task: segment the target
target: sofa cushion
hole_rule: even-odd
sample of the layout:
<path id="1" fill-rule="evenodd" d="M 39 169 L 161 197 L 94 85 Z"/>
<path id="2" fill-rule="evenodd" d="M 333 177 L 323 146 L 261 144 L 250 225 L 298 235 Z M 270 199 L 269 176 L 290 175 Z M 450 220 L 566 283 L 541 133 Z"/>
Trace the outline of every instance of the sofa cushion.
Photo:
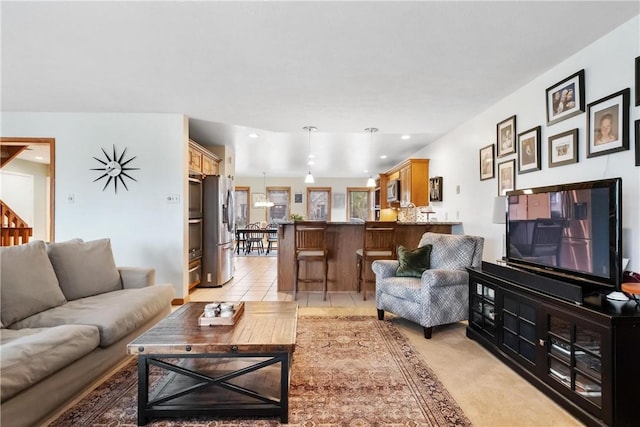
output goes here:
<path id="1" fill-rule="evenodd" d="M 104 239 L 85 242 L 75 239 L 70 241 L 51 244 L 47 247 L 48 254 L 63 292 L 67 300 L 73 300 L 116 290 L 122 289 L 122 283 L 113 256 L 109 239 Z"/>
<path id="2" fill-rule="evenodd" d="M 424 245 L 413 250 L 409 250 L 400 244 L 397 249 L 397 254 L 399 265 L 396 271 L 396 275 L 402 277 L 420 277 L 424 271 L 430 268 L 430 256 L 432 249 L 432 245 Z"/>
<path id="3" fill-rule="evenodd" d="M 21 391 L 63 368 L 94 350 L 99 344 L 99 333 L 96 327 L 84 325 L 65 325 L 48 328 L 26 329 L 15 330 L 7 329 L 0 330 L 0 341 L 1 345 L 0 360 L 0 391 L 3 401 L 7 400 Z"/>
<path id="4" fill-rule="evenodd" d="M 47 327 L 66 324 L 80 324 L 96 326 L 100 333 L 100 347 L 107 347 L 144 324 L 169 306 L 173 296 L 173 285 L 155 285 L 149 287 L 137 289 L 127 289 L 110 292 L 70 301 L 62 306 L 37 314 L 12 325 L 12 328 L 30 328 Z"/>
<path id="5" fill-rule="evenodd" d="M 381 293 L 388 294 L 403 300 L 416 301 L 420 301 L 421 289 L 421 281 L 419 278 L 411 277 L 388 277 L 376 283 L 376 294 Z"/>
<path id="6" fill-rule="evenodd" d="M 473 236 L 463 235 L 454 235 L 434 233 L 424 233 L 418 245 L 420 247 L 429 244 L 433 246 L 431 253 L 431 269 L 440 269 L 463 270 L 472 266 L 473 259 L 476 247 L 476 240 Z"/>
<path id="7" fill-rule="evenodd" d="M 44 241 L 34 241 L 27 244 L 0 248 L 0 317 L 3 325 L 7 327 L 15 322 L 50 308 L 59 306 L 65 303 L 65 297 L 59 286 L 58 280 L 46 252 Z"/>

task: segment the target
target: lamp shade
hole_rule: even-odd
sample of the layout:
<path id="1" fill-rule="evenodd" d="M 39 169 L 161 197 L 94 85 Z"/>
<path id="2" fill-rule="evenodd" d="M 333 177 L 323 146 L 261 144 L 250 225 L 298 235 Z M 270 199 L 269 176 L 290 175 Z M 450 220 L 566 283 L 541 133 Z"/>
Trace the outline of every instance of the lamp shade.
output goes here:
<path id="1" fill-rule="evenodd" d="M 262 207 L 266 208 L 275 206 L 273 202 L 267 199 L 266 175 L 266 172 L 263 172 L 263 184 L 265 193 L 260 196 L 259 197 L 257 201 L 255 202 L 254 207 Z"/>
<path id="2" fill-rule="evenodd" d="M 376 183 L 373 177 L 371 176 L 370 176 L 367 181 L 366 186 L 369 188 L 374 188 L 376 187 Z"/>
<path id="3" fill-rule="evenodd" d="M 315 183 L 315 180 L 310 170 L 309 171 L 304 181 L 306 184 L 310 184 Z"/>
<path id="4" fill-rule="evenodd" d="M 274 205 L 274 203 L 270 201 L 262 200 L 264 201 L 260 201 L 256 202 L 254 206 L 257 207 L 273 207 Z"/>
<path id="5" fill-rule="evenodd" d="M 493 211 L 493 217 L 492 222 L 495 224 L 506 224 L 506 196 L 498 196 L 494 198 Z"/>

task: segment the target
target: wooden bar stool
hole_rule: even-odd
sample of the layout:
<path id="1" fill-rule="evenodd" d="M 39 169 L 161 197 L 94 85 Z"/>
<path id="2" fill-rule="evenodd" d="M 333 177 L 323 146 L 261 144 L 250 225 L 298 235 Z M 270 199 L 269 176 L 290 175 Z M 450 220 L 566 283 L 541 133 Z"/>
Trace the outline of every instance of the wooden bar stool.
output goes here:
<path id="1" fill-rule="evenodd" d="M 356 250 L 357 286 L 358 293 L 362 288 L 363 300 L 366 300 L 366 282 L 375 283 L 375 279 L 367 279 L 367 271 L 366 267 L 367 263 L 370 265 L 374 260 L 383 259 L 395 259 L 396 255 L 395 240 L 395 222 L 387 221 L 382 222 L 378 221 L 365 221 L 364 228 L 363 245 L 361 249 Z"/>
<path id="2" fill-rule="evenodd" d="M 293 299 L 297 299 L 298 282 L 323 282 L 323 300 L 326 301 L 327 287 L 328 259 L 328 251 L 326 243 L 326 230 L 327 226 L 326 221 L 296 221 L 294 224 L 294 244 L 296 260 L 295 265 Z M 322 262 L 323 268 L 323 273 L 322 278 L 309 278 L 309 262 Z M 299 270 L 301 262 L 305 262 L 306 277 L 303 279 L 299 279 Z"/>

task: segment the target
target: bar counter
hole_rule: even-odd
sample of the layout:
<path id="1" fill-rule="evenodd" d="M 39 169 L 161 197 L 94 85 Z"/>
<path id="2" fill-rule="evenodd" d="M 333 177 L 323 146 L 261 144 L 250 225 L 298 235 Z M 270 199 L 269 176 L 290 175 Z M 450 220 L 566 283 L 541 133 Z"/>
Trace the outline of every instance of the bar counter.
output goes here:
<path id="1" fill-rule="evenodd" d="M 328 222 L 326 239 L 329 253 L 328 260 L 328 291 L 357 292 L 356 250 L 363 246 L 364 224 L 347 222 Z M 278 291 L 293 291 L 295 261 L 294 244 L 294 223 L 285 223 L 280 225 L 278 248 Z M 411 249 L 416 248 L 423 233 L 428 232 L 451 234 L 454 226 L 461 225 L 461 222 L 429 222 L 427 223 L 394 223 L 396 230 L 396 245 L 402 245 Z M 300 267 L 300 277 L 321 277 L 321 263 L 316 262 L 309 265 L 310 272 L 305 271 L 307 267 L 303 261 Z M 321 291 L 322 283 L 307 283 L 299 282 L 298 291 Z M 367 271 L 372 276 L 373 272 Z"/>

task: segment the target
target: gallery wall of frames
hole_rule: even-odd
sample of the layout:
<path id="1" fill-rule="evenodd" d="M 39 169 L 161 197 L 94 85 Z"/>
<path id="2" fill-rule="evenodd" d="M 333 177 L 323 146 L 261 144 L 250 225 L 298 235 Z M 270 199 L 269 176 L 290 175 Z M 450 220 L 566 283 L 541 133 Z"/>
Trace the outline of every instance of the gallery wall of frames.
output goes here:
<path id="1" fill-rule="evenodd" d="M 552 82 L 545 92 L 545 104 L 539 107 L 545 109 L 546 123 L 527 129 L 522 130 L 517 127 L 518 114 L 514 114 L 496 123 L 496 142 L 481 148 L 479 152 L 480 181 L 497 178 L 497 187 L 498 195 L 503 195 L 508 191 L 516 189 L 516 176 L 541 170 L 546 167 L 552 168 L 579 162 L 579 151 L 585 150 L 587 160 L 591 158 L 633 149 L 634 153 L 635 166 L 640 166 L 640 120 L 635 120 L 630 136 L 630 110 L 633 99 L 634 106 L 640 106 L 640 56 L 629 60 L 629 67 L 633 68 L 635 84 L 633 94 L 630 87 L 623 88 L 601 98 L 592 100 L 585 85 L 586 73 L 584 68 L 557 82 Z M 584 132 L 579 132 L 579 128 L 555 131 L 554 125 L 577 115 L 584 115 Z M 546 144 L 547 160 L 543 163 L 542 144 Z M 546 141 L 542 140 L 543 127 L 547 136 Z M 585 135 L 584 141 L 579 140 L 579 134 Z"/>

